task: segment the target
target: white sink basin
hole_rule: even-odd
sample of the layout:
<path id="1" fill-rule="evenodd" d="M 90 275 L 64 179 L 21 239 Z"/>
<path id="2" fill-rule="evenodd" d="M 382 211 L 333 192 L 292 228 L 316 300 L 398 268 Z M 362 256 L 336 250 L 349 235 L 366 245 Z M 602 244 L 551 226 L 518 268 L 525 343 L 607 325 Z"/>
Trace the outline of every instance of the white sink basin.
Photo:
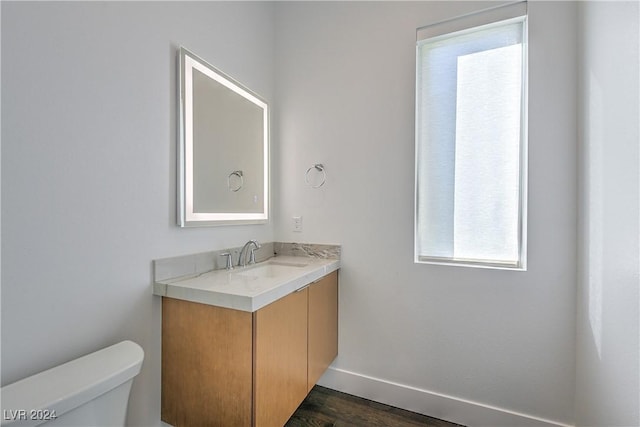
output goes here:
<path id="1" fill-rule="evenodd" d="M 268 262 L 268 263 L 272 265 L 284 266 L 295 267 L 305 267 L 309 265 L 309 263 L 301 262 L 294 262 L 278 261 L 272 260 Z"/>
<path id="2" fill-rule="evenodd" d="M 303 262 L 279 261 L 271 260 L 264 263 L 251 266 L 237 270 L 233 272 L 235 275 L 251 279 L 261 279 L 286 276 L 292 273 L 297 274 L 300 269 L 309 265 L 309 263 Z"/>
<path id="3" fill-rule="evenodd" d="M 270 262 L 260 265 L 237 271 L 234 273 L 239 276 L 251 278 L 272 278 L 287 275 L 291 273 L 294 273 L 301 268 L 307 266 L 307 264 L 301 263 Z"/>

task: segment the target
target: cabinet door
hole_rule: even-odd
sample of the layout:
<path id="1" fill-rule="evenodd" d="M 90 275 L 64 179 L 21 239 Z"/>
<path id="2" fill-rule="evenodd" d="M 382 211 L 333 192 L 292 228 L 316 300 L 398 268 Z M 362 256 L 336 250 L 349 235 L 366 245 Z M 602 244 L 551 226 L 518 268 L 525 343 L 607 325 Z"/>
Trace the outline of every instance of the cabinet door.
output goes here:
<path id="1" fill-rule="evenodd" d="M 162 377 L 161 419 L 175 427 L 200 426 L 218 427 L 239 426 L 250 426 L 252 406 L 252 313 L 223 308 L 163 297 L 162 302 Z"/>
<path id="2" fill-rule="evenodd" d="M 254 426 L 259 427 L 282 427 L 307 395 L 307 316 L 308 288 L 301 291 L 295 292 L 261 309 L 254 313 Z"/>
<path id="3" fill-rule="evenodd" d="M 308 320 L 308 380 L 307 389 L 311 389 L 336 357 L 338 350 L 338 275 L 337 271 L 326 276 L 309 287 Z"/>

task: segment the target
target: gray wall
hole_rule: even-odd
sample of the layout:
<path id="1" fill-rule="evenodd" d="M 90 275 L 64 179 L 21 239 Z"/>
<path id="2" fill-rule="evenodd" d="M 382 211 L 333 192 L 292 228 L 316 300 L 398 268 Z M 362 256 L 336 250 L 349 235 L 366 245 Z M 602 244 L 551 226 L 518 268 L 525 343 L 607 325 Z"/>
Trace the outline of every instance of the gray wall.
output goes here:
<path id="1" fill-rule="evenodd" d="M 264 241 L 273 240 L 273 225 L 193 229 L 175 227 L 176 51 L 180 43 L 272 101 L 274 92 L 273 9 L 271 3 L 173 2 L 124 2 L 14 3 L 2 1 L 2 381 L 3 385 L 126 338 L 143 345 L 146 355 L 142 374 L 134 381 L 129 420 L 132 425 L 159 425 L 160 411 L 160 302 L 151 292 L 151 260 L 233 246 L 252 238 Z"/>
<path id="2" fill-rule="evenodd" d="M 327 385 L 463 422 L 481 426 L 475 410 L 463 400 L 500 408 L 504 413 L 517 412 L 567 423 L 573 420 L 574 394 L 576 255 L 576 4 L 536 2 L 530 3 L 530 91 L 529 272 L 515 272 L 413 264 L 413 225 L 415 28 L 488 6 L 478 2 L 367 2 L 277 3 L 276 26 L 280 162 L 280 194 L 276 233 L 282 240 L 343 243 L 340 295 L 340 354 Z M 316 191 L 304 185 L 301 175 L 313 163 L 325 163 L 328 184 Z M 291 216 L 303 215 L 304 232 L 292 233 Z M 449 396 L 450 410 L 441 402 L 429 404 L 435 393 Z M 486 421 L 488 426 L 501 421 L 491 418 Z"/>
<path id="3" fill-rule="evenodd" d="M 580 5 L 581 56 L 580 61 L 580 178 L 580 234 L 581 238 L 578 291 L 576 421 L 578 426 L 640 426 L 640 158 L 639 142 L 640 138 L 640 4 L 636 2 L 585 2 Z"/>

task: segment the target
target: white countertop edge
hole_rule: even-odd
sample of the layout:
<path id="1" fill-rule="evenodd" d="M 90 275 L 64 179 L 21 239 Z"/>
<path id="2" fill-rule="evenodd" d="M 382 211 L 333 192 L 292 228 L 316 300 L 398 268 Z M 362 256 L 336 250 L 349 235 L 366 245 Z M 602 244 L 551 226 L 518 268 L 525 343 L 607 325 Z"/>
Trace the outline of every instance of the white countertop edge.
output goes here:
<path id="1" fill-rule="evenodd" d="M 288 279 L 279 285 L 254 296 L 238 295 L 225 292 L 220 292 L 186 286 L 180 282 L 186 280 L 172 280 L 156 282 L 153 286 L 153 293 L 157 295 L 209 305 L 249 312 L 254 312 L 289 294 L 298 290 L 339 269 L 340 265 L 340 259 L 322 259 L 310 258 L 311 262 L 323 264 L 299 277 Z M 288 261 L 294 259 L 298 262 L 302 257 L 281 256 L 269 259 Z"/>

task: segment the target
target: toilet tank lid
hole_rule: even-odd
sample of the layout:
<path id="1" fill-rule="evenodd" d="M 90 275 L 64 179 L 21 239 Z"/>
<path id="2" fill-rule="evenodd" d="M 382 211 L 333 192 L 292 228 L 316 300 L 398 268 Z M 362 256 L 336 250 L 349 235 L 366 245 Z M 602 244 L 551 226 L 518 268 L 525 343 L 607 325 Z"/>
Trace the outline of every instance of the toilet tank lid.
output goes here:
<path id="1" fill-rule="evenodd" d="M 119 343 L 15 382 L 0 389 L 0 399 L 4 415 L 10 410 L 38 410 L 42 409 L 55 410 L 57 417 L 115 388 L 136 376 L 140 371 L 144 356 L 144 351 L 139 345 L 131 341 L 123 341 Z M 1 426 L 16 426 L 37 425 L 39 421 L 35 423 L 23 422 L 28 420 L 5 420 L 3 415 Z"/>

